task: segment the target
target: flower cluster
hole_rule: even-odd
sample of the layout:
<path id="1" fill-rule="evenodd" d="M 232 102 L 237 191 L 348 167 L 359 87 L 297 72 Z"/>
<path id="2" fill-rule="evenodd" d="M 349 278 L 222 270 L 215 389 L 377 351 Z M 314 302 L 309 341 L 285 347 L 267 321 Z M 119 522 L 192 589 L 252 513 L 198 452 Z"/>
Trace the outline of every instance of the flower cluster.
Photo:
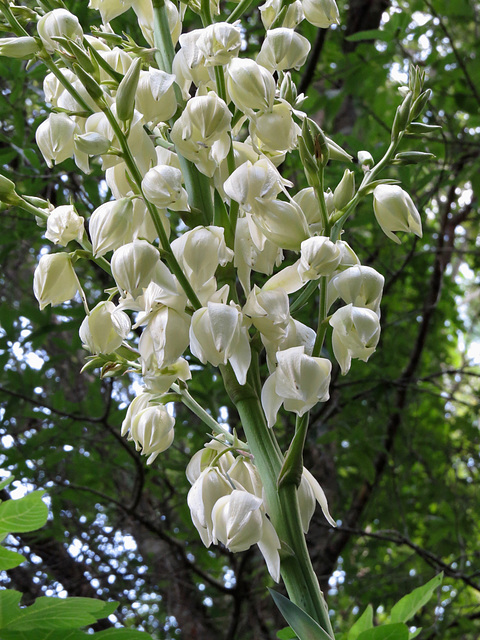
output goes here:
<path id="1" fill-rule="evenodd" d="M 373 191 L 373 213 L 385 235 L 399 243 L 396 232 L 421 233 L 420 217 L 410 197 L 390 180 L 377 181 L 373 157 L 363 150 L 358 156 L 364 175 L 357 190 L 354 172 L 348 169 L 333 190 L 324 187 L 324 172 L 329 160 L 349 163 L 353 158 L 306 117 L 290 72 L 304 65 L 311 43 L 294 29 L 304 20 L 322 29 L 340 21 L 335 0 L 296 0 L 290 4 L 269 0 L 259 8 L 266 35 L 255 59 L 242 57 L 243 39 L 241 22 L 217 22 L 182 34 L 182 15 L 172 1 L 166 0 L 156 17 L 150 0 L 90 0 L 90 7 L 99 10 L 104 26 L 92 35 L 85 34 L 76 16 L 61 8 L 38 16 L 37 36 L 1 39 L 0 54 L 18 57 L 38 56 L 52 70 L 44 79 L 44 92 L 52 112 L 36 131 L 37 144 L 49 168 L 70 158 L 87 174 L 94 162 L 101 165 L 112 197 L 83 219 L 72 204 L 52 208 L 47 202 L 38 215 L 46 224 L 45 237 L 56 245 L 80 244 L 84 252 L 53 252 L 42 256 L 34 274 L 34 291 L 41 308 L 70 300 L 79 291 L 88 312 L 79 334 L 91 357 L 88 366 L 102 368 L 102 376 L 135 371 L 143 377 L 145 388 L 131 404 L 121 430 L 151 462 L 174 442 L 174 419 L 165 406 L 173 391 L 184 401 L 192 364 L 232 370 L 239 386 L 252 385 L 263 408 L 266 425 L 274 427 L 281 407 L 302 419 L 318 402 L 328 401 L 332 362 L 323 346 L 326 331 L 332 329 L 332 353 L 344 375 L 355 358 L 365 361 L 373 354 L 380 338 L 380 308 L 384 278 L 371 267 L 363 266 L 353 249 L 340 238 L 342 226 L 360 199 Z M 280 541 L 270 518 L 255 460 L 216 440 L 194 455 L 186 472 L 192 484 L 188 499 L 194 523 L 206 545 L 220 541 L 233 552 L 258 544 L 276 581 L 280 572 Z M 73 265 L 86 254 L 112 275 L 115 287 L 90 310 Z M 418 71 L 406 89 L 393 126 L 392 139 L 397 144 L 426 101 Z M 324 494 L 310 474 L 304 473 L 297 489 L 305 531 L 317 498 L 331 523 Z M 108 22 L 133 8 L 149 49 L 114 34 Z M 298 189 L 278 171 L 288 154 L 300 151 L 308 187 Z M 295 310 L 308 300 L 320 300 L 317 331 L 294 318 Z M 263 382 L 249 380 L 251 363 L 264 348 L 268 372 Z M 5 182 L 4 199 L 19 198 Z M 208 11 L 218 16 L 219 4 L 213 0 Z M 188 6 L 201 13 L 206 9 L 191 2 Z"/>

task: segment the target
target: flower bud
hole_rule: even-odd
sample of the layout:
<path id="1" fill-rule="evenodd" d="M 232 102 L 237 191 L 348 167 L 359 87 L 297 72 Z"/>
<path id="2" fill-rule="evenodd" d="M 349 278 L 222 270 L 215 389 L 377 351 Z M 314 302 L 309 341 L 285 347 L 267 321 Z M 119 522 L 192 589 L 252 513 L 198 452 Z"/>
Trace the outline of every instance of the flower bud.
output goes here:
<path id="1" fill-rule="evenodd" d="M 112 274 L 119 289 L 122 295 L 126 292 L 130 293 L 134 298 L 141 294 L 153 278 L 153 275 L 160 259 L 158 250 L 148 242 L 144 240 L 134 240 L 134 241 L 119 248 L 114 253 L 111 262 Z"/>
<path id="2" fill-rule="evenodd" d="M 17 204 L 21 200 L 15 190 L 15 184 L 11 180 L 0 174 L 0 202 L 3 202 L 7 204 Z"/>
<path id="3" fill-rule="evenodd" d="M 60 44 L 51 38 L 58 36 L 74 40 L 75 39 L 81 40 L 83 37 L 83 31 L 77 17 L 65 9 L 61 8 L 57 8 L 43 16 L 38 22 L 37 27 L 38 33 L 47 51 L 52 52 L 60 48 Z"/>
<path id="4" fill-rule="evenodd" d="M 133 420 L 128 439 L 133 440 L 137 451 L 141 451 L 142 454 L 148 456 L 147 464 L 151 464 L 158 455 L 170 447 L 174 439 L 174 428 L 175 420 L 168 412 L 164 405 L 154 405 L 146 408 L 140 411 Z"/>
<path id="5" fill-rule="evenodd" d="M 45 234 L 46 238 L 55 244 L 59 244 L 65 246 L 72 240 L 81 238 L 83 234 L 84 219 L 76 213 L 72 205 L 63 205 L 54 209 L 49 215 L 47 221 L 47 230 Z"/>
<path id="6" fill-rule="evenodd" d="M 168 208 L 174 211 L 185 210 L 189 210 L 189 206 L 187 201 L 188 197 L 186 190 L 182 187 L 183 177 L 181 171 L 173 166 L 165 165 L 157 165 L 148 171 L 142 181 L 142 190 L 147 200 L 161 208 Z"/>
<path id="7" fill-rule="evenodd" d="M 302 242 L 300 263 L 298 266 L 298 272 L 303 281 L 314 280 L 322 276 L 331 275 L 337 268 L 341 260 L 341 252 L 339 247 L 328 238 L 324 236 L 315 236 Z"/>
<path id="8" fill-rule="evenodd" d="M 231 59 L 237 56 L 241 46 L 241 34 L 239 26 L 230 24 L 225 22 L 221 23 L 219 22 L 208 25 L 206 28 L 202 29 L 197 41 L 197 46 L 204 56 L 206 66 L 227 65 Z"/>
<path id="9" fill-rule="evenodd" d="M 384 281 L 384 277 L 374 269 L 367 266 L 358 265 L 348 268 L 333 276 L 328 285 L 328 309 L 338 296 L 347 304 L 352 304 L 356 307 L 366 307 L 378 314 L 383 291 Z"/>
<path id="10" fill-rule="evenodd" d="M 120 199 L 107 202 L 96 209 L 92 214 L 89 221 L 89 229 L 94 256 L 99 257 L 104 255 L 109 251 L 114 250 L 132 241 L 134 228 L 134 207 L 131 198 L 120 198 Z"/>
<path id="11" fill-rule="evenodd" d="M 131 120 L 133 116 L 135 104 L 136 91 L 139 79 L 142 62 L 141 58 L 136 58 L 124 76 L 118 87 L 116 95 L 116 113 L 118 118 L 124 122 Z"/>
<path id="12" fill-rule="evenodd" d="M 365 172 L 370 170 L 374 165 L 374 160 L 370 152 L 364 150 L 358 152 L 357 156 L 358 162 L 361 166 L 362 170 Z"/>
<path id="13" fill-rule="evenodd" d="M 340 18 L 338 8 L 334 0 L 302 0 L 302 5 L 305 17 L 308 22 L 313 25 L 320 28 L 327 28 L 333 24 L 340 24 Z"/>
<path id="14" fill-rule="evenodd" d="M 345 170 L 344 175 L 334 191 L 333 196 L 333 202 L 336 210 L 340 210 L 348 204 L 355 194 L 355 181 L 354 172 L 349 170 Z"/>
<path id="15" fill-rule="evenodd" d="M 357 358 L 366 362 L 375 350 L 380 337 L 380 325 L 378 315 L 371 309 L 354 307 L 351 303 L 337 310 L 331 317 L 328 323 L 333 327 L 332 340 L 333 352 L 340 366 L 342 375 L 346 374 L 350 368 L 352 358 Z"/>
<path id="16" fill-rule="evenodd" d="M 51 113 L 47 119 L 38 126 L 36 133 L 36 142 L 49 168 L 57 164 L 72 156 L 74 152 L 74 133 L 77 128 L 77 124 L 64 113 Z"/>
<path id="17" fill-rule="evenodd" d="M 270 72 L 262 66 L 250 59 L 242 59 L 234 58 L 229 64 L 227 68 L 227 87 L 229 96 L 237 108 L 241 111 L 248 114 L 252 111 L 268 111 L 272 109 L 275 96 L 275 82 Z"/>
<path id="18" fill-rule="evenodd" d="M 282 403 L 287 411 L 292 411 L 301 417 L 320 401 L 325 402 L 329 397 L 329 390 L 331 367 L 331 363 L 328 359 L 309 356 L 305 352 L 305 346 L 298 346 L 279 351 L 276 355 L 278 366 L 266 381 L 263 387 L 261 395 L 261 401 L 267 420 L 268 426 L 271 427 L 275 424 L 278 411 Z"/>
<path id="19" fill-rule="evenodd" d="M 75 150 L 78 150 L 89 155 L 99 155 L 106 154 L 110 147 L 110 140 L 103 136 L 95 132 L 90 132 L 80 135 L 74 135 L 74 144 Z"/>
<path id="20" fill-rule="evenodd" d="M 0 56 L 23 59 L 29 58 L 39 51 L 40 48 L 35 38 L 28 36 L 21 36 L 23 37 L 0 38 Z"/>
<path id="21" fill-rule="evenodd" d="M 284 71 L 288 69 L 300 69 L 304 64 L 311 48 L 309 41 L 304 37 L 297 33 L 292 29 L 281 27 L 267 31 L 266 37 L 256 60 L 258 64 L 262 65 L 271 72 L 276 71 Z"/>
<path id="22" fill-rule="evenodd" d="M 393 233 L 399 231 L 412 232 L 422 238 L 422 228 L 420 216 L 409 194 L 397 185 L 390 185 L 382 184 L 374 188 L 373 195 L 373 206 L 376 219 L 385 234 L 397 244 L 401 243 L 400 239 Z"/>
<path id="23" fill-rule="evenodd" d="M 75 296 L 79 286 L 78 281 L 71 262 L 70 256 L 66 253 L 47 254 L 42 256 L 35 270 L 33 287 L 35 296 L 39 302 L 40 310 L 44 309 L 49 304 L 54 306 L 69 300 Z"/>
<path id="24" fill-rule="evenodd" d="M 108 354 L 113 352 L 120 347 L 123 341 L 130 331 L 131 324 L 128 315 L 119 309 L 111 302 L 107 302 L 103 301 L 96 305 L 82 323 L 80 327 L 79 334 L 83 344 L 87 347 L 90 352 L 94 354 Z"/>

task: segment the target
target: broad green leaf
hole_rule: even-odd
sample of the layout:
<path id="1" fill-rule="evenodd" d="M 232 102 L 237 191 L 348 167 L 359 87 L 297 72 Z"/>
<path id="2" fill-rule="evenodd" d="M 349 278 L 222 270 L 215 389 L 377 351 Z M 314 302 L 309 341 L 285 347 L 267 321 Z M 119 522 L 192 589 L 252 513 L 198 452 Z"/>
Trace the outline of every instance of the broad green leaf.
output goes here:
<path id="1" fill-rule="evenodd" d="M 293 630 L 300 640 L 332 640 L 331 636 L 312 618 L 308 614 L 286 597 L 271 589 L 268 589 L 275 603 L 287 622 Z"/>
<path id="2" fill-rule="evenodd" d="M 375 627 L 362 632 L 358 635 L 358 640 L 408 640 L 409 636 L 409 631 L 407 626 L 401 622 L 396 624 L 389 624 Z"/>
<path id="3" fill-rule="evenodd" d="M 441 584 L 443 577 L 443 573 L 440 573 L 427 583 L 424 585 L 416 589 L 399 600 L 392 609 L 390 618 L 391 622 L 405 622 L 411 618 L 414 614 L 428 602 L 436 588 Z"/>
<path id="4" fill-rule="evenodd" d="M 46 523 L 48 515 L 48 509 L 42 498 L 44 491 L 36 491 L 16 500 L 8 500 L 0 504 L 0 534 L 11 533 L 29 532 L 40 528 Z"/>
<path id="5" fill-rule="evenodd" d="M 131 629 L 124 628 L 120 629 L 112 628 L 113 629 L 108 629 L 95 634 L 95 640 L 99 639 L 104 640 L 148 640 L 152 637 L 147 633 Z"/>
<path id="6" fill-rule="evenodd" d="M 91 598 L 80 598 L 74 597 L 70 598 L 40 597 L 31 606 L 21 609 L 17 609 L 15 614 L 4 627 L 13 630 L 19 630 L 38 629 L 43 630 L 72 629 L 93 624 L 99 619 L 108 616 L 116 607 L 118 603 L 109 603 Z"/>
<path id="7" fill-rule="evenodd" d="M 295 640 L 297 637 L 292 628 L 290 627 L 286 627 L 276 632 L 276 637 L 280 640 Z"/>
<path id="8" fill-rule="evenodd" d="M 17 614 L 18 608 L 22 595 L 20 592 L 14 590 L 6 589 L 0 592 L 0 628 L 2 628 L 8 624 Z"/>
<path id="9" fill-rule="evenodd" d="M 354 624 L 349 631 L 347 636 L 347 640 L 356 640 L 360 634 L 364 631 L 373 628 L 373 609 L 371 604 L 369 604 L 364 611 L 358 620 Z"/>
<path id="10" fill-rule="evenodd" d="M 79 629 L 63 630 L 57 630 L 55 631 L 49 630 L 30 629 L 20 631 L 2 630 L 1 640 L 86 640 L 92 637 L 90 634 L 87 634 Z"/>
<path id="11" fill-rule="evenodd" d="M 25 561 L 25 557 L 17 552 L 13 551 L 0 547 L 0 571 L 12 569 L 12 568 L 16 567 Z"/>

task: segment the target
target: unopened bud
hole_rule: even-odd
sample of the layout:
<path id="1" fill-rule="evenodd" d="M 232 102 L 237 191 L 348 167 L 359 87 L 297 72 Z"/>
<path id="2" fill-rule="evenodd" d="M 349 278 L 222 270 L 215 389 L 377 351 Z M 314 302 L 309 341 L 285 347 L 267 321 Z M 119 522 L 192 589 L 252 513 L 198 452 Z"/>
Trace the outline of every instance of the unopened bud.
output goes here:
<path id="1" fill-rule="evenodd" d="M 374 165 L 374 160 L 372 156 L 368 151 L 363 150 L 358 152 L 357 156 L 358 162 L 361 166 L 362 170 L 365 172 L 370 170 Z"/>
<path id="2" fill-rule="evenodd" d="M 411 151 L 407 152 L 403 152 L 396 154 L 391 164 L 402 164 L 400 165 L 416 164 L 433 160 L 436 156 L 430 153 L 415 151 Z"/>
<path id="3" fill-rule="evenodd" d="M 406 133 L 409 134 L 427 134 L 432 132 L 441 130 L 443 128 L 438 125 L 431 125 L 418 122 L 412 122 L 408 127 Z"/>
<path id="4" fill-rule="evenodd" d="M 11 38 L 0 38 L 0 55 L 12 58 L 24 59 L 29 58 L 39 51 L 40 47 L 34 37 L 26 36 L 25 37 Z"/>
<path id="5" fill-rule="evenodd" d="M 96 101 L 103 98 L 103 91 L 100 85 L 96 82 L 94 78 L 86 72 L 78 65 L 74 63 L 73 69 L 78 78 L 81 82 L 90 96 Z"/>
<path id="6" fill-rule="evenodd" d="M 410 118 L 411 120 L 417 118 L 423 111 L 427 103 L 430 99 L 432 95 L 431 89 L 427 89 L 425 92 L 421 93 L 419 97 L 416 99 L 411 108 Z"/>
<path id="7" fill-rule="evenodd" d="M 333 194 L 333 202 L 336 209 L 339 210 L 343 209 L 353 197 L 355 193 L 355 179 L 353 171 L 345 170 L 344 174 Z"/>
<path id="8" fill-rule="evenodd" d="M 391 139 L 396 140 L 400 134 L 405 130 L 409 122 L 413 118 L 410 118 L 410 114 L 412 102 L 413 95 L 410 91 L 406 96 L 402 103 L 398 106 L 392 127 Z"/>
<path id="9" fill-rule="evenodd" d="M 10 180 L 4 176 L 0 174 L 0 201 L 9 204 L 17 204 L 21 199 L 18 195 L 15 190 L 15 184 Z"/>
<path id="10" fill-rule="evenodd" d="M 58 49 L 59 45 L 53 38 L 57 36 L 81 40 L 83 37 L 83 31 L 77 17 L 65 9 L 61 8 L 57 8 L 43 16 L 38 22 L 37 27 L 38 33 L 47 51 L 52 52 Z"/>
<path id="11" fill-rule="evenodd" d="M 124 122 L 132 119 L 135 103 L 135 99 L 136 91 L 139 79 L 142 62 L 141 58 L 136 58 L 126 73 L 119 86 L 117 92 L 116 97 L 117 117 Z"/>
<path id="12" fill-rule="evenodd" d="M 107 153 L 111 144 L 109 140 L 103 136 L 95 132 L 89 132 L 84 134 L 74 136 L 74 142 L 76 149 L 89 155 L 101 155 Z"/>

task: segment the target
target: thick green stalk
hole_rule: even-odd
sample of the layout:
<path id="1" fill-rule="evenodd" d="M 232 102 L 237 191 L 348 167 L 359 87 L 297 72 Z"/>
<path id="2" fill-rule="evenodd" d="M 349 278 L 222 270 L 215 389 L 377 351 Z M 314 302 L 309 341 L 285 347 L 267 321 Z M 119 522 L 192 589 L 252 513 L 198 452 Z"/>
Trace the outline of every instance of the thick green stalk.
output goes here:
<path id="1" fill-rule="evenodd" d="M 281 574 L 290 599 L 313 618 L 333 637 L 333 633 L 326 605 L 310 560 L 300 517 L 296 487 L 292 484 L 278 487 L 277 482 L 283 463 L 283 457 L 272 429 L 267 427 L 263 411 L 258 397 L 250 385 L 240 386 L 230 366 L 221 367 L 226 390 L 237 408 L 245 434 L 265 491 L 268 513 L 277 532 L 285 548 L 281 557 Z"/>
<path id="2" fill-rule="evenodd" d="M 326 276 L 322 276 L 320 280 L 319 295 L 319 308 L 317 329 L 317 333 L 312 355 L 312 356 L 317 357 L 320 355 L 328 325 L 327 318 L 327 313 L 328 311 L 326 307 L 327 303 L 327 280 Z"/>

